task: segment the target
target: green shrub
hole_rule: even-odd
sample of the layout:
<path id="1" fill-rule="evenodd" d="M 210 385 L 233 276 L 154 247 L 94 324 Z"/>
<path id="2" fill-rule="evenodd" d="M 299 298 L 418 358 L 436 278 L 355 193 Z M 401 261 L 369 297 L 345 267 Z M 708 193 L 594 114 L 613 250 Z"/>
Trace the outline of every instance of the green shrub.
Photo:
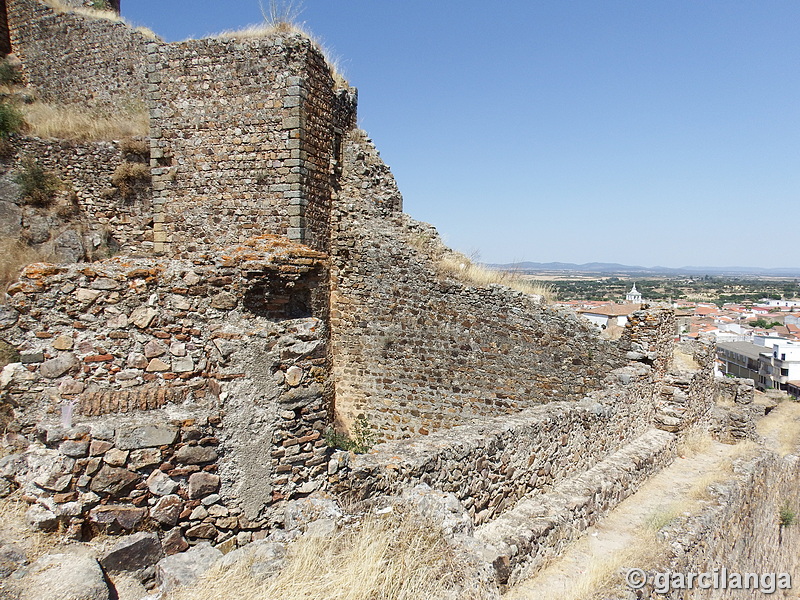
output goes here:
<path id="1" fill-rule="evenodd" d="M 787 501 L 780 510 L 779 515 L 779 521 L 781 527 L 787 527 L 793 525 L 796 521 L 797 516 L 795 511 L 789 506 Z"/>
<path id="2" fill-rule="evenodd" d="M 354 453 L 361 454 L 369 452 L 374 445 L 377 437 L 366 417 L 362 414 L 357 417 L 353 427 L 353 436 L 349 437 L 344 434 L 336 432 L 333 428 L 329 427 L 325 432 L 325 439 L 328 446 L 334 448 L 342 450 L 353 451 Z"/>
<path id="3" fill-rule="evenodd" d="M 0 139 L 7 140 L 11 134 L 18 132 L 22 129 L 24 122 L 23 117 L 16 107 L 5 102 L 0 102 Z"/>
<path id="4" fill-rule="evenodd" d="M 15 177 L 15 181 L 20 187 L 23 200 L 34 206 L 47 206 L 52 203 L 57 192 L 63 189 L 63 183 L 55 174 L 42 168 L 33 158 L 27 158 L 22 161 L 21 167 Z"/>

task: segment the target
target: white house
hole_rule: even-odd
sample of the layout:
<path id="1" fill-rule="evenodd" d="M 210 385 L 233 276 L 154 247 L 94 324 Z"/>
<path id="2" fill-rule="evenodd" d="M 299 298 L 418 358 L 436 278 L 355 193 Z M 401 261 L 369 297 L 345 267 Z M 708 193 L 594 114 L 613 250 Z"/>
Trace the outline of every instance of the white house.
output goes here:
<path id="1" fill-rule="evenodd" d="M 641 308 L 641 304 L 612 304 L 586 309 L 579 311 L 580 315 L 588 320 L 602 330 L 614 326 L 623 327 L 626 325 L 629 315 Z"/>
<path id="2" fill-rule="evenodd" d="M 642 295 L 637 289 L 634 282 L 631 290 L 627 293 L 626 298 L 626 303 L 642 304 Z"/>

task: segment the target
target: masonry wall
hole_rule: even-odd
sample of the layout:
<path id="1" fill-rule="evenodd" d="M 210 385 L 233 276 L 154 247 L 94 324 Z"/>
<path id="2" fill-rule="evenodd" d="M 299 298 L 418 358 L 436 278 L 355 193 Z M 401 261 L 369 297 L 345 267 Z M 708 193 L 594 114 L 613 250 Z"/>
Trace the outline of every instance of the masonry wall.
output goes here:
<path id="1" fill-rule="evenodd" d="M 370 142 L 356 131 L 346 139 L 343 186 L 333 207 L 331 324 L 333 337 L 337 416 L 345 428 L 363 413 L 384 439 L 407 437 L 463 424 L 475 418 L 511 414 L 544 402 L 578 399 L 600 386 L 605 374 L 626 362 L 616 345 L 602 340 L 592 328 L 572 313 L 556 310 L 539 303 L 532 297 L 500 286 L 472 287 L 439 272 L 434 258 L 428 253 L 436 230 L 415 222 L 400 212 L 402 201 L 393 179 Z"/>
<path id="2" fill-rule="evenodd" d="M 0 311 L 0 335 L 20 351 L 22 362 L 4 371 L 2 401 L 14 414 L 6 429 L 34 441 L 42 427 L 57 426 L 64 411 L 73 411 L 72 425 L 83 429 L 62 428 L 46 445 L 77 461 L 68 464 L 59 488 L 40 487 L 36 502 L 61 515 L 65 509 L 49 505 L 75 501 L 72 493 L 85 494 L 100 486 L 92 459 L 103 453 L 83 449 L 75 456 L 60 450 L 66 440 L 91 448 L 96 439 L 106 451 L 160 448 L 159 460 L 141 465 L 120 460 L 111 474 L 126 483 L 84 504 L 76 519 L 101 504 L 152 508 L 162 495 L 147 485 L 155 468 L 174 481 L 175 486 L 159 475 L 166 488 L 186 490 L 182 500 L 200 500 L 213 493 L 229 513 L 190 517 L 191 510 L 176 520 L 184 537 L 221 542 L 240 530 L 259 531 L 281 523 L 284 501 L 308 495 L 324 484 L 328 450 L 321 433 L 330 421 L 331 393 L 328 334 L 326 323 L 326 266 L 323 255 L 282 238 L 264 237 L 192 261 L 120 258 L 74 266 L 34 265 L 27 267 L 20 281 L 9 288 L 10 303 Z M 171 434 L 121 447 L 119 431 L 139 427 L 147 435 L 168 424 Z M 212 490 L 193 497 L 191 474 L 202 471 L 218 476 Z M 169 458 L 181 452 L 197 452 L 206 459 L 193 461 Z M 203 428 L 198 438 L 180 432 L 193 423 Z M 247 525 L 234 527 L 228 516 L 245 518 Z M 208 450 L 181 450 L 183 445 L 212 448 Z M 189 533 L 190 529 L 203 523 L 211 526 Z"/>
<path id="3" fill-rule="evenodd" d="M 48 209 L 25 208 L 22 223 L 22 236 L 35 245 L 47 242 L 43 237 L 55 239 L 59 234 L 59 222 L 65 219 L 54 212 L 68 213 L 68 220 L 83 240 L 84 251 L 76 260 L 96 256 L 101 252 L 119 252 L 129 255 L 146 255 L 153 252 L 152 203 L 149 175 L 130 178 L 118 177 L 128 167 L 137 165 L 144 167 L 149 162 L 147 141 L 131 140 L 124 142 L 77 142 L 14 136 L 13 143 L 16 152 L 12 160 L 2 162 L 10 177 L 19 170 L 23 161 L 32 159 L 41 167 L 56 174 L 66 185 L 65 190 L 70 206 Z M 35 237 L 31 238 L 30 227 L 36 227 Z M 20 198 L 4 198 L 20 203 Z M 64 256 L 65 262 L 75 262 Z"/>
<path id="4" fill-rule="evenodd" d="M 81 104 L 105 109 L 110 112 L 140 106 L 145 99 L 146 45 L 155 41 L 121 22 L 94 18 L 70 12 L 60 13 L 38 0 L 8 0 L 7 4 L 12 50 L 20 57 L 24 79 L 43 101 L 65 104 Z"/>
<path id="5" fill-rule="evenodd" d="M 780 515 L 784 506 L 795 512 L 800 504 L 800 488 L 797 483 L 800 472 L 800 461 L 795 454 L 782 457 L 762 448 L 756 454 L 738 462 L 731 477 L 715 485 L 714 498 L 704 511 L 669 532 L 669 555 L 663 558 L 653 571 L 683 573 L 721 572 L 723 567 L 730 573 L 790 573 L 795 590 L 799 564 L 797 551 L 800 535 L 797 525 L 781 526 Z M 793 597 L 793 592 L 779 591 L 768 595 L 753 589 L 744 590 L 728 589 L 699 589 L 696 585 L 691 594 L 691 598 L 770 598 Z M 686 598 L 686 590 L 673 590 L 666 594 L 659 594 L 649 585 L 637 594 L 643 598 Z M 629 598 L 629 590 L 611 597 Z"/>
<path id="6" fill-rule="evenodd" d="M 454 493 L 478 525 L 494 519 L 525 495 L 545 493 L 567 478 L 582 473 L 650 428 L 653 415 L 653 380 L 651 367 L 634 364 L 616 370 L 602 379 L 603 389 L 578 402 L 552 402 L 520 411 L 406 440 L 393 441 L 380 446 L 377 452 L 346 458 L 339 454 L 340 464 L 331 465 L 330 488 L 347 496 L 362 498 L 397 492 L 423 482 L 438 490 Z"/>
<path id="7" fill-rule="evenodd" d="M 353 91 L 335 92 L 332 77 L 323 58 L 306 37 L 290 34 L 250 40 L 196 40 L 167 46 L 152 44 L 147 59 L 155 70 L 149 75 L 154 187 L 156 251 L 177 256 L 216 244 L 236 243 L 258 231 L 284 235 L 320 250 L 327 250 L 331 191 L 335 165 L 337 130 L 349 126 L 355 118 L 355 97 Z"/>

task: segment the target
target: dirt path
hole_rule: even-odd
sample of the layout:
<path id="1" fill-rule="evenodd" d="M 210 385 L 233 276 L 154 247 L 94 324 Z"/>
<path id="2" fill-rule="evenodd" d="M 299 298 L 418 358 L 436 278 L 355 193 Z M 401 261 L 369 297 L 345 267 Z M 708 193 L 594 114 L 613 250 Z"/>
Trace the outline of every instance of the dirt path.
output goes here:
<path id="1" fill-rule="evenodd" d="M 654 532 L 682 513 L 692 510 L 702 502 L 697 491 L 705 489 L 714 478 L 725 472 L 732 456 L 741 451 L 738 447 L 710 442 L 701 450 L 689 458 L 677 458 L 674 463 L 653 477 L 634 494 L 625 500 L 597 524 L 587 530 L 583 536 L 569 547 L 561 558 L 530 579 L 511 587 L 504 596 L 504 600 L 575 599 L 584 597 L 610 577 L 615 577 L 619 568 L 625 564 L 636 567 L 636 554 L 648 552 L 648 537 L 652 539 Z"/>

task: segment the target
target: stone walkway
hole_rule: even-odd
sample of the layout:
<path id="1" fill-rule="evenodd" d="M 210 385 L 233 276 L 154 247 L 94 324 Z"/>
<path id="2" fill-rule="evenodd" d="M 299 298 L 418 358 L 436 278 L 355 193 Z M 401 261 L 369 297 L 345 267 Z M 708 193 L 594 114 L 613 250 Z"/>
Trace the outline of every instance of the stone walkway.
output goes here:
<path id="1" fill-rule="evenodd" d="M 620 567 L 625 566 L 637 567 L 637 554 L 643 555 L 651 550 L 655 531 L 667 524 L 671 518 L 695 509 L 702 501 L 694 491 L 704 489 L 713 477 L 724 470 L 731 457 L 738 451 L 738 447 L 711 442 L 709 446 L 691 457 L 675 459 L 672 464 L 655 475 L 634 494 L 625 500 L 569 547 L 560 558 L 531 578 L 511 587 L 504 596 L 504 600 L 574 599 L 585 598 L 605 582 L 616 584 Z"/>

